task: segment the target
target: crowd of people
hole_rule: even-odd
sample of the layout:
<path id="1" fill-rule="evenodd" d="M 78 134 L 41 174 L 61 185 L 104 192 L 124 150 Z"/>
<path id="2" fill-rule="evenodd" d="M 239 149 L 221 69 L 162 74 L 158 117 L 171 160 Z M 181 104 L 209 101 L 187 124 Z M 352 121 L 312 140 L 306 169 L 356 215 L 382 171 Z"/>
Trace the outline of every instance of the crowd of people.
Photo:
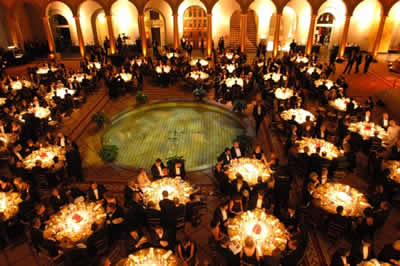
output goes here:
<path id="1" fill-rule="evenodd" d="M 375 255 L 373 245 L 374 234 L 383 226 L 390 212 L 397 186 L 384 164 L 389 160 L 400 160 L 399 126 L 385 113 L 380 115 L 371 97 L 362 103 L 347 96 L 348 85 L 343 75 L 332 81 L 336 67 L 335 62 L 320 63 L 316 54 L 308 56 L 292 49 L 279 58 L 267 58 L 261 51 L 249 65 L 246 55 L 238 49 L 226 49 L 221 39 L 212 56 L 203 62 L 195 61 L 185 44 L 184 50 L 169 49 L 152 57 L 125 57 L 122 65 L 114 66 L 103 49 L 93 50 L 90 56 L 82 60 L 79 71 L 67 70 L 63 64 L 48 63 L 29 69 L 27 77 L 3 75 L 0 82 L 0 95 L 3 99 L 0 126 L 2 152 L 12 174 L 0 179 L 0 192 L 18 192 L 21 199 L 18 214 L 7 220 L 2 215 L 1 231 L 4 236 L 0 244 L 5 247 L 26 227 L 34 249 L 54 262 L 63 260 L 66 265 L 110 265 L 110 259 L 104 256 L 113 247 L 123 245 L 127 255 L 149 247 L 171 250 L 186 265 L 296 265 L 304 256 L 311 231 L 318 230 L 334 240 L 346 239 L 351 245 L 337 249 L 332 257 L 331 265 L 355 265 L 373 258 L 396 265 L 400 263 L 400 246 L 398 241 L 386 245 L 382 251 Z M 105 185 L 92 181 L 86 191 L 74 182 L 83 180 L 81 161 L 78 147 L 71 139 L 59 132 L 59 124 L 71 114 L 98 86 L 98 82 L 103 78 L 109 90 L 110 97 L 119 97 L 128 92 L 142 90 L 146 75 L 163 87 L 181 80 L 192 89 L 200 87 L 215 89 L 215 100 L 223 103 L 241 100 L 249 103 L 255 99 L 251 112 L 255 122 L 256 135 L 266 120 L 271 121 L 268 126 L 282 144 L 283 156 L 264 151 L 261 143 L 250 147 L 238 141 L 230 148 L 226 148 L 218 158 L 214 173 L 221 202 L 214 212 L 209 226 L 211 234 L 208 243 L 212 252 L 207 260 L 201 262 L 197 255 L 198 244 L 186 234 L 182 241 L 177 241 L 177 233 L 187 222 L 197 227 L 201 222 L 201 210 L 205 207 L 200 191 L 196 188 L 184 204 L 177 198 L 171 198 L 167 189 L 163 191 L 160 202 L 144 200 L 144 189 L 154 181 L 170 178 L 185 182 L 187 175 L 182 160 L 166 166 L 158 158 L 150 170 L 151 179 L 143 169 L 124 187 L 122 201 Z M 342 176 L 356 171 L 359 156 L 368 157 L 366 183 L 371 184 L 366 194 L 370 207 L 364 209 L 361 217 L 344 216 L 344 206 L 337 206 L 334 213 L 328 213 L 315 206 L 313 195 L 318 188 L 331 182 L 345 182 Z M 251 236 L 246 237 L 239 252 L 234 252 L 229 237 L 228 221 L 256 208 L 276 217 L 286 226 L 290 238 L 283 249 L 265 255 Z M 67 237 L 52 239 L 43 234 L 51 216 L 63 209 L 66 205 L 93 201 L 105 210 L 105 223 L 91 223 L 89 236 L 83 243 Z M 272 172 L 268 182 L 259 177 L 257 184 L 248 184 L 245 175 L 237 174 L 234 179 L 227 175 L 232 163 L 242 158 L 250 158 L 259 161 Z M 342 152 L 333 157 L 320 147 L 300 147 L 299 142 L 309 138 L 323 140 L 330 143 Z M 353 129 L 357 123 L 368 123 L 363 128 Z M 354 60 L 358 71 L 360 58 Z M 345 72 L 352 70 L 350 64 Z"/>

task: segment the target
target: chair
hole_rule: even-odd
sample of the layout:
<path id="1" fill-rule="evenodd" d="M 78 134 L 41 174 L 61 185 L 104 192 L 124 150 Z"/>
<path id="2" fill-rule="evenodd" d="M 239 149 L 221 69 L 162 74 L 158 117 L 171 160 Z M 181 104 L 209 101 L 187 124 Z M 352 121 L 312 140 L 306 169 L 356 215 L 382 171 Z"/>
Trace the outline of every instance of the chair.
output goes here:
<path id="1" fill-rule="evenodd" d="M 335 243 L 339 240 L 342 239 L 345 233 L 345 229 L 343 225 L 342 225 L 332 221 L 328 223 L 328 230 L 327 235 L 328 239 L 331 243 Z"/>
<path id="2" fill-rule="evenodd" d="M 183 228 L 184 228 L 185 224 L 186 212 L 185 206 L 181 205 L 183 206 L 178 207 L 177 214 L 177 218 L 176 229 L 179 230 Z"/>
<path id="3" fill-rule="evenodd" d="M 145 210 L 147 222 L 151 228 L 152 227 L 159 226 L 161 223 L 161 215 L 160 211 L 159 211 L 152 209 L 147 209 Z"/>

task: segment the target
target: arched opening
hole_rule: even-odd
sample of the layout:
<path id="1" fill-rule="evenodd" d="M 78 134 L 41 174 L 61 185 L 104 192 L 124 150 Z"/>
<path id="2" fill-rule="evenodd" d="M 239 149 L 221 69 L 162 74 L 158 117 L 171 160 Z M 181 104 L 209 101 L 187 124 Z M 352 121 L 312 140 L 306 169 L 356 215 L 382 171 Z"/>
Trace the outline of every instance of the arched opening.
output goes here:
<path id="1" fill-rule="evenodd" d="M 70 8 L 64 3 L 60 1 L 54 1 L 49 4 L 46 9 L 46 14 L 48 17 L 52 35 L 55 45 L 57 52 L 64 53 L 73 53 L 71 54 L 79 53 L 79 45 L 75 20 L 72 12 Z"/>
<path id="2" fill-rule="evenodd" d="M 257 35 L 257 42 L 261 41 L 261 40 L 265 41 L 267 46 L 271 46 L 271 45 L 273 41 L 273 30 L 271 34 L 271 25 L 276 21 L 272 21 L 271 19 L 274 13 L 276 13 L 276 8 L 273 2 L 268 0 L 255 0 L 250 6 L 251 9 L 254 10 L 257 15 L 258 21 L 257 26 L 258 24 Z"/>
<path id="3" fill-rule="evenodd" d="M 348 42 L 360 46 L 361 50 L 368 51 L 372 51 L 375 41 L 380 21 L 380 16 L 382 11 L 380 3 L 376 0 L 365 0 L 358 4 L 354 11 L 351 19 L 348 37 Z"/>
<path id="4" fill-rule="evenodd" d="M 346 17 L 346 7 L 343 1 L 339 0 L 328 0 L 320 7 L 318 11 L 316 24 L 314 29 L 313 40 L 313 44 L 321 44 L 321 37 L 323 33 L 324 35 L 322 42 L 324 44 L 325 50 L 335 45 L 339 45 L 342 35 L 344 25 Z"/>
<path id="5" fill-rule="evenodd" d="M 318 16 L 316 23 L 316 27 L 314 41 L 317 45 L 318 44 L 325 46 L 329 46 L 329 45 L 334 27 L 335 23 L 335 19 L 334 15 L 328 12 L 327 12 Z"/>
<path id="6" fill-rule="evenodd" d="M 61 15 L 57 14 L 50 17 L 50 23 L 52 31 L 52 33 L 55 43 L 56 47 L 56 51 L 63 52 L 71 48 L 72 44 L 72 40 L 68 22 L 66 18 Z"/>
<path id="7" fill-rule="evenodd" d="M 109 35 L 107 21 L 104 10 L 100 9 L 92 15 L 92 20 L 94 20 L 94 25 L 93 32 L 98 44 L 99 45 L 104 47 L 104 42 L 106 38 Z"/>
<path id="8" fill-rule="evenodd" d="M 219 0 L 214 6 L 212 10 L 212 33 L 214 44 L 216 44 L 221 37 L 224 38 L 226 46 L 229 46 L 230 38 L 230 30 L 231 20 L 230 22 L 232 16 L 235 11 L 240 10 L 240 6 L 236 1 L 232 0 Z"/>
<path id="9" fill-rule="evenodd" d="M 151 8 L 146 10 L 145 9 L 144 20 L 145 22 L 146 36 L 148 47 L 150 47 L 154 42 L 154 45 L 161 46 L 165 46 L 166 44 L 166 25 L 164 16 L 158 10 Z"/>
<path id="10" fill-rule="evenodd" d="M 6 49 L 4 48 L 6 48 L 12 43 L 11 40 L 9 32 L 7 26 L 7 17 L 6 10 L 3 5 L 0 4 L 0 48 Z"/>
<path id="11" fill-rule="evenodd" d="M 291 41 L 295 38 L 295 34 L 297 26 L 297 22 L 296 15 L 295 11 L 290 7 L 286 6 L 283 10 L 281 23 L 280 27 L 280 31 L 279 42 L 280 50 L 287 51 L 291 50 L 290 49 L 290 45 Z"/>
<path id="12" fill-rule="evenodd" d="M 385 50 L 388 51 L 400 51 L 400 2 L 398 2 L 392 7 L 390 11 L 384 28 L 388 27 L 392 30 L 390 35 L 388 35 L 392 38 L 388 41 L 388 49 Z M 385 28 L 385 33 L 387 31 Z"/>
<path id="13" fill-rule="evenodd" d="M 253 10 L 249 10 L 247 14 L 247 31 L 245 47 L 247 52 L 255 52 L 257 47 L 257 33 L 258 35 L 257 18 L 255 13 Z M 241 45 L 240 33 L 240 29 L 241 11 L 237 10 L 232 14 L 230 22 L 230 46 L 235 49 Z"/>
<path id="14" fill-rule="evenodd" d="M 291 32 L 287 32 L 290 34 L 289 40 L 285 42 L 285 47 L 288 48 L 287 45 L 290 45 L 291 40 L 295 40 L 298 46 L 302 46 L 305 48 L 309 31 L 310 22 L 311 18 L 311 7 L 307 0 L 291 0 L 285 8 L 287 7 L 291 8 L 294 13 L 295 17 L 293 18 L 291 13 L 287 13 L 288 17 L 287 18 L 286 23 L 292 23 L 288 25 Z M 286 17 L 285 9 L 284 8 L 283 17 Z"/>
<path id="15" fill-rule="evenodd" d="M 206 45 L 207 41 L 207 19 L 206 10 L 200 6 L 189 6 L 185 11 L 183 15 L 183 37 L 189 41 L 193 46 L 193 48 L 199 48 L 202 41 L 204 46 Z"/>
<path id="16" fill-rule="evenodd" d="M 135 43 L 139 37 L 138 18 L 138 12 L 136 7 L 128 0 L 119 0 L 113 3 L 111 8 L 111 12 L 113 20 L 113 25 L 114 33 L 116 37 L 120 36 L 124 44 L 130 45 Z"/>
<path id="17" fill-rule="evenodd" d="M 173 15 L 171 6 L 167 2 L 163 0 L 151 0 L 146 2 L 145 9 L 145 27 L 147 39 L 149 46 L 154 38 L 158 39 L 158 27 L 160 34 L 160 39 L 159 46 L 172 45 L 173 43 Z M 158 17 L 154 12 L 158 12 Z M 154 16 L 151 20 L 152 12 Z M 153 31 L 152 28 L 156 28 Z"/>
<path id="18" fill-rule="evenodd" d="M 96 20 L 98 14 L 104 11 L 101 5 L 95 1 L 91 0 L 87 0 L 82 3 L 79 7 L 78 14 L 80 18 L 80 23 L 81 29 L 83 33 L 83 37 L 85 45 L 97 45 L 101 44 L 97 35 Z"/>

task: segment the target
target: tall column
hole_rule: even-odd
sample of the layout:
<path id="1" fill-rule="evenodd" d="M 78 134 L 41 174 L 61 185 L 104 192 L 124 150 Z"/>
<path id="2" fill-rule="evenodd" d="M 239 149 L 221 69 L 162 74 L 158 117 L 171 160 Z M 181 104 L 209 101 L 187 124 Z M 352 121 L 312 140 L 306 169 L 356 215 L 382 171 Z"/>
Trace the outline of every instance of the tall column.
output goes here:
<path id="1" fill-rule="evenodd" d="M 139 14 L 139 29 L 141 41 L 142 46 L 142 50 L 143 56 L 147 56 L 147 43 L 145 27 L 144 18 L 144 14 Z"/>
<path id="2" fill-rule="evenodd" d="M 241 43 L 240 41 L 241 47 L 241 52 L 245 52 L 245 48 L 247 33 L 247 13 L 243 13 L 241 14 L 240 29 L 240 37 Z"/>
<path id="3" fill-rule="evenodd" d="M 42 17 L 42 21 L 46 36 L 48 43 L 49 48 L 50 56 L 54 56 L 55 51 L 56 52 L 54 40 L 52 34 L 50 27 L 49 21 L 47 16 L 43 16 L 45 17 Z"/>
<path id="4" fill-rule="evenodd" d="M 116 52 L 116 44 L 114 32 L 113 27 L 112 17 L 111 15 L 107 15 L 106 17 L 107 19 L 107 23 L 109 35 L 110 46 L 111 54 L 115 54 Z"/>
<path id="5" fill-rule="evenodd" d="M 310 55 L 312 51 L 313 41 L 314 31 L 316 19 L 317 15 L 316 14 L 312 14 L 310 24 L 308 35 L 308 37 L 306 47 L 306 54 L 309 55 Z"/>
<path id="6" fill-rule="evenodd" d="M 280 33 L 280 23 L 282 15 L 283 14 L 276 14 L 276 20 L 274 36 L 273 49 L 273 55 L 274 57 L 277 56 L 278 52 L 279 37 Z"/>
<path id="7" fill-rule="evenodd" d="M 210 56 L 211 56 L 212 52 L 212 42 L 213 44 L 212 35 L 212 15 L 213 14 L 209 13 L 207 15 L 207 55 Z"/>
<path id="8" fill-rule="evenodd" d="M 339 50 L 339 56 L 341 59 L 344 55 L 347 42 L 347 40 L 349 29 L 351 18 L 353 16 L 347 15 L 346 18 L 344 26 L 343 31 L 342 37 Z"/>
<path id="9" fill-rule="evenodd" d="M 81 57 L 85 57 L 85 46 L 82 32 L 80 22 L 80 17 L 78 16 L 74 16 L 76 27 L 77 31 L 78 39 L 80 50 Z"/>
<path id="10" fill-rule="evenodd" d="M 174 49 L 178 49 L 179 47 L 179 36 L 178 19 L 178 15 L 179 14 L 175 13 L 173 15 L 173 22 L 174 38 Z"/>
<path id="11" fill-rule="evenodd" d="M 380 23 L 379 25 L 377 34 L 376 39 L 374 44 L 372 54 L 373 52 L 373 57 L 376 57 L 377 53 L 378 55 L 380 44 L 382 39 L 384 27 L 386 20 L 387 16 L 383 15 L 382 17 L 381 15 Z"/>

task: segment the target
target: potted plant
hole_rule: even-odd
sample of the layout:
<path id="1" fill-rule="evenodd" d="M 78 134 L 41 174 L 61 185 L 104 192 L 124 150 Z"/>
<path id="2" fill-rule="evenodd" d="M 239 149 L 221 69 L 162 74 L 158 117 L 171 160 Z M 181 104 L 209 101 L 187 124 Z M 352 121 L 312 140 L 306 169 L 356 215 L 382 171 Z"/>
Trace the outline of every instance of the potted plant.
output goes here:
<path id="1" fill-rule="evenodd" d="M 112 162 L 117 158 L 118 152 L 118 147 L 115 145 L 103 145 L 101 151 L 100 149 L 99 155 L 104 162 Z"/>
<path id="2" fill-rule="evenodd" d="M 233 104 L 233 111 L 235 112 L 239 112 L 237 113 L 242 114 L 245 109 L 246 111 L 247 106 L 247 102 L 244 100 L 235 100 Z"/>
<path id="3" fill-rule="evenodd" d="M 140 104 L 145 104 L 147 102 L 148 96 L 141 91 L 138 91 L 136 94 L 136 102 Z"/>
<path id="4" fill-rule="evenodd" d="M 194 94 L 195 99 L 200 101 L 204 99 L 203 98 L 207 95 L 207 91 L 202 87 L 198 87 L 200 88 L 196 88 L 193 92 L 193 96 Z"/>
<path id="5" fill-rule="evenodd" d="M 95 113 L 92 117 L 92 121 L 94 121 L 97 125 L 97 126 L 99 129 L 103 127 L 106 121 L 106 117 L 104 113 L 100 112 Z"/>

